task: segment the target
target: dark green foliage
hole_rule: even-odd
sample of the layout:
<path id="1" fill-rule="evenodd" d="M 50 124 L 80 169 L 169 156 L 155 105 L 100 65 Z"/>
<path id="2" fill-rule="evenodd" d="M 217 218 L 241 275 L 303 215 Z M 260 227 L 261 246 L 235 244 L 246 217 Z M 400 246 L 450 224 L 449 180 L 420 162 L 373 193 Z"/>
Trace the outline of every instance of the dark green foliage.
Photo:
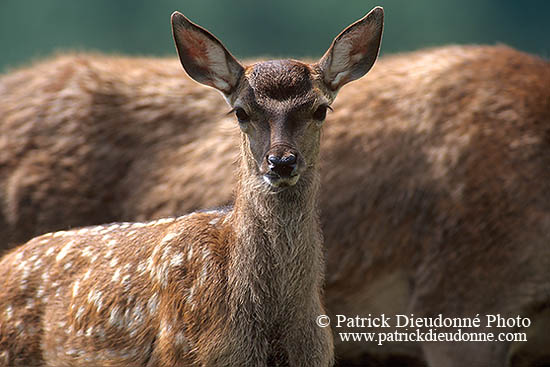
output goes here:
<path id="1" fill-rule="evenodd" d="M 520 3 L 512 0 L 466 0 L 462 1 L 432 0 L 399 1 L 395 0 L 289 0 L 267 1 L 243 0 L 161 0 L 157 1 L 135 0 L 103 0 L 85 1 L 63 0 L 33 1 L 1 0 L 0 6 L 0 71 L 48 55 L 55 51 L 78 50 L 144 55 L 176 55 L 170 33 L 169 18 L 172 11 L 179 10 L 217 35 L 235 55 L 240 57 L 267 56 L 319 57 L 332 39 L 343 27 L 360 18 L 376 5 L 384 6 L 386 13 L 386 23 L 382 53 L 389 53 L 451 43 L 481 43 L 486 44 L 505 43 L 519 49 L 546 56 L 550 56 L 550 23 L 547 18 L 550 13 L 550 2 L 532 0 Z"/>

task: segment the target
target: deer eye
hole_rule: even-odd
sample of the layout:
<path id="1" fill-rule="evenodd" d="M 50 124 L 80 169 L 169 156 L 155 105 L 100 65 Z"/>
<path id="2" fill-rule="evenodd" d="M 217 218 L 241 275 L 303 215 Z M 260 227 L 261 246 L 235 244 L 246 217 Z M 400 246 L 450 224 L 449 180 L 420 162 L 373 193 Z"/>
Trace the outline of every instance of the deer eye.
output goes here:
<path id="1" fill-rule="evenodd" d="M 245 123 L 249 121 L 250 119 L 250 118 L 243 108 L 239 107 L 238 107 L 236 108 L 235 109 L 235 114 L 240 124 L 241 123 Z"/>
<path id="2" fill-rule="evenodd" d="M 325 120 L 327 111 L 327 109 L 329 109 L 331 108 L 327 105 L 323 104 L 318 107 L 313 114 L 313 118 L 316 120 L 321 121 Z"/>

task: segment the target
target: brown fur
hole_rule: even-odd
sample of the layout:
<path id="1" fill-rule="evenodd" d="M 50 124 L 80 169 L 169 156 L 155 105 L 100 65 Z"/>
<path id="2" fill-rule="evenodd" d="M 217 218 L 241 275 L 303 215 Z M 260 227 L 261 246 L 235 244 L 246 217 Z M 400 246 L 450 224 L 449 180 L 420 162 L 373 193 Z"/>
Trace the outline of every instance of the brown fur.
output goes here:
<path id="1" fill-rule="evenodd" d="M 388 57 L 379 62 L 368 76 L 343 89 L 326 121 L 321 151 L 321 217 L 327 250 L 326 307 L 334 314 L 402 313 L 460 315 L 495 312 L 510 315 L 536 315 L 549 301 L 549 184 L 550 65 L 541 59 L 501 46 L 454 46 Z M 114 220 L 156 218 L 229 203 L 236 150 L 230 138 L 238 132 L 233 117 L 223 117 L 224 103 L 217 93 L 192 82 L 182 74 L 176 60 L 114 58 L 96 55 L 68 55 L 4 76 L 0 83 L 1 136 L 0 170 L 3 210 L 0 237 L 12 244 L 46 231 Z M 487 365 L 502 365 L 509 345 L 503 343 L 424 345 L 431 366 L 468 365 L 468 358 Z M 375 354 L 402 353 L 419 357 L 422 347 L 414 343 L 394 343 L 382 348 L 361 343 L 337 344 L 337 354 L 353 359 L 366 351 Z"/>

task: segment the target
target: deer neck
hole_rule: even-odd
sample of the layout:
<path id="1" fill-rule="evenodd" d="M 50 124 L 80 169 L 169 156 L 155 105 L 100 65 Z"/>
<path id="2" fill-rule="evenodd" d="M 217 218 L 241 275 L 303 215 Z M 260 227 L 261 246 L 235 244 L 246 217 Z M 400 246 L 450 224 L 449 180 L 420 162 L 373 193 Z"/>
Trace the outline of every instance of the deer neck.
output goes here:
<path id="1" fill-rule="evenodd" d="M 264 307 L 268 310 L 279 309 L 287 307 L 303 307 L 318 295 L 323 277 L 323 263 L 322 240 L 317 210 L 317 202 L 319 179 L 316 167 L 312 168 L 302 176 L 296 185 L 277 192 L 270 189 L 256 172 L 255 163 L 245 159 L 240 164 L 240 179 L 237 189 L 233 217 L 236 242 L 230 257 L 229 281 L 234 296 L 237 296 L 241 306 L 245 303 L 260 305 L 272 305 L 276 307 Z"/>

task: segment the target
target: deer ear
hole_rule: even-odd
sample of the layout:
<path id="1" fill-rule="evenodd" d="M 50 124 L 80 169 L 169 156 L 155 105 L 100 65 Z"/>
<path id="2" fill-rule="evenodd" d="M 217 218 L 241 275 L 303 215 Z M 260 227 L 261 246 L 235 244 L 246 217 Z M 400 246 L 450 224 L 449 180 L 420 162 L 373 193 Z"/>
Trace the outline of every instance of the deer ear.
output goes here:
<path id="1" fill-rule="evenodd" d="M 198 82 L 217 89 L 226 95 L 231 94 L 236 86 L 244 70 L 242 66 L 229 52 L 218 39 L 205 29 L 191 22 L 182 14 L 178 12 L 174 12 L 171 17 L 172 30 L 177 50 L 181 63 L 189 76 Z"/>
<path id="2" fill-rule="evenodd" d="M 372 10 L 364 17 L 346 28 L 335 38 L 330 47 L 318 63 L 322 71 L 324 81 L 331 90 L 336 91 L 345 84 L 351 81 L 358 79 L 364 75 L 370 70 L 378 56 L 382 35 L 384 13 L 382 7 L 377 7 Z"/>

